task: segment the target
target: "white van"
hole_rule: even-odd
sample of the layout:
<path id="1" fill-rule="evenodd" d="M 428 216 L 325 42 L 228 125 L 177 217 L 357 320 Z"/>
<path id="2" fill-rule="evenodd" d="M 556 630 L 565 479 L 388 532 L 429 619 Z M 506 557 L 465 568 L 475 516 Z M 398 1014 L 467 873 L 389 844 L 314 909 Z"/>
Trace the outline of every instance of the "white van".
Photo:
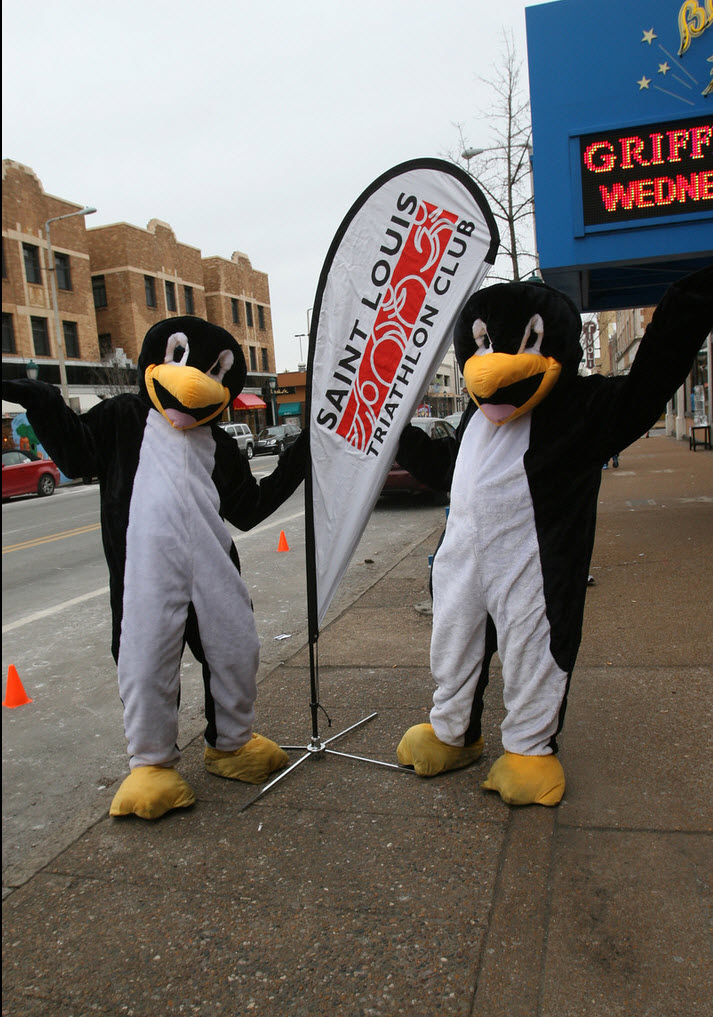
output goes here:
<path id="1" fill-rule="evenodd" d="M 219 426 L 238 442 L 239 447 L 246 455 L 248 459 L 252 459 L 254 453 L 255 437 L 247 424 L 232 422 L 227 423 L 221 423 Z"/>

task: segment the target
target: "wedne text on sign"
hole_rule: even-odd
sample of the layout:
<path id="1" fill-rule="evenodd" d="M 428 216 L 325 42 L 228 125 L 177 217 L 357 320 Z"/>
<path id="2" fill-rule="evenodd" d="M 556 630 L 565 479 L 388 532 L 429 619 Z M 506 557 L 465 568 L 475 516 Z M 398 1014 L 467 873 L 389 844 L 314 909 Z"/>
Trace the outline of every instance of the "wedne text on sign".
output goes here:
<path id="1" fill-rule="evenodd" d="M 634 129 L 622 129 L 580 137 L 583 220 L 585 226 L 694 212 L 713 207 L 713 121 L 704 117 L 690 120 L 650 125 Z"/>

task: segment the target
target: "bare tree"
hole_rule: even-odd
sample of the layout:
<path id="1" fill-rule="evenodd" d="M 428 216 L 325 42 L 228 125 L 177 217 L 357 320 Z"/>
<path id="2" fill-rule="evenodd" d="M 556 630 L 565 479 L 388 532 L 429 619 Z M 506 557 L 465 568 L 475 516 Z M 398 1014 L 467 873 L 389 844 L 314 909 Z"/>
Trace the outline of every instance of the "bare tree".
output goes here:
<path id="1" fill-rule="evenodd" d="M 522 81 L 522 64 L 518 57 L 512 33 L 504 30 L 502 52 L 489 77 L 477 77 L 493 94 L 487 109 L 478 111 L 478 118 L 488 124 L 488 137 L 486 146 L 477 149 L 465 135 L 461 124 L 455 124 L 459 137 L 459 152 L 448 154 L 451 161 L 465 167 L 487 197 L 500 228 L 501 246 L 495 272 L 501 267 L 503 274 L 492 278 L 517 281 L 531 273 L 538 267 L 534 236 L 534 209 L 530 160 L 531 148 L 531 130 L 529 98 Z M 506 268 L 501 261 L 505 259 L 510 260 Z"/>
<path id="2" fill-rule="evenodd" d="M 136 367 L 126 356 L 123 349 L 118 348 L 113 350 L 108 356 L 102 359 L 101 367 L 95 368 L 90 375 L 92 385 L 97 395 L 102 399 L 115 396 L 124 392 L 138 392 L 138 381 Z"/>

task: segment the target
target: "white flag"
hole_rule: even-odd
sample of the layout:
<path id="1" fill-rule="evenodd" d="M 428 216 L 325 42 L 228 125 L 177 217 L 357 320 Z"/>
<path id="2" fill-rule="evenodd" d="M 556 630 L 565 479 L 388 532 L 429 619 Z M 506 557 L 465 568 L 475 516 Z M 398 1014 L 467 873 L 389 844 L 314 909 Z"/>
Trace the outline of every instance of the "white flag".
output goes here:
<path id="1" fill-rule="evenodd" d="M 451 343 L 453 324 L 468 297 L 479 288 L 494 261 L 499 241 L 494 218 L 482 193 L 469 176 L 455 166 L 441 160 L 425 159 L 404 163 L 383 174 L 358 198 L 335 236 L 321 274 L 312 318 L 307 383 L 309 414 L 311 470 L 306 487 L 308 594 L 311 609 L 310 634 L 313 640 L 361 536 L 394 458 L 399 440 Z"/>

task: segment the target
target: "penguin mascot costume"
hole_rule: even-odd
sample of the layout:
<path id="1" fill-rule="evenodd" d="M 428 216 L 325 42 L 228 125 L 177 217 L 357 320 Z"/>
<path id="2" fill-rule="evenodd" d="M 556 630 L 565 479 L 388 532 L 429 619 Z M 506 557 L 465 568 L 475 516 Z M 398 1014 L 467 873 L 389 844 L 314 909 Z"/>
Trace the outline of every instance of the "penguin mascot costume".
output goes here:
<path id="1" fill-rule="evenodd" d="M 204 763 L 212 774 L 257 784 L 289 761 L 280 746 L 253 731 L 259 642 L 248 589 L 240 574 L 238 554 L 224 520 L 245 531 L 267 517 L 295 491 L 304 477 L 309 450 L 306 432 L 281 458 L 276 470 L 258 484 L 236 442 L 215 422 L 242 389 L 247 375 L 242 348 L 225 329 L 189 315 L 158 322 L 146 334 L 138 361 L 139 391 L 106 399 L 79 416 L 67 407 L 57 387 L 24 379 L 3 383 L 3 397 L 24 406 L 38 439 L 67 477 L 97 476 L 100 484 L 102 538 L 109 570 L 113 626 L 112 652 L 116 661 L 131 771 L 115 795 L 109 814 L 116 816 L 134 814 L 150 820 L 195 802 L 193 791 L 176 771 L 181 658 L 186 642 L 203 669 L 206 721 Z"/>
<path id="2" fill-rule="evenodd" d="M 557 755 L 557 736 L 562 726 L 571 674 L 579 647 L 602 464 L 649 430 L 688 375 L 696 354 L 713 325 L 713 268 L 704 269 L 673 284 L 657 307 L 627 376 L 579 376 L 581 319 L 576 307 L 565 295 L 541 283 L 496 284 L 471 295 L 456 324 L 453 346 L 471 399 L 454 440 L 433 441 L 411 425 L 403 433 L 397 455 L 399 463 L 435 489 L 452 492 L 447 525 L 432 566 L 433 621 L 430 664 L 436 685 L 429 722 L 408 729 L 396 750 L 399 761 L 425 777 L 467 765 L 482 754 L 481 718 L 490 662 L 496 649 L 501 659 L 506 716 L 501 728 L 504 753 L 493 765 L 482 787 L 499 793 L 506 804 L 558 805 L 565 790 L 565 776 Z"/>

